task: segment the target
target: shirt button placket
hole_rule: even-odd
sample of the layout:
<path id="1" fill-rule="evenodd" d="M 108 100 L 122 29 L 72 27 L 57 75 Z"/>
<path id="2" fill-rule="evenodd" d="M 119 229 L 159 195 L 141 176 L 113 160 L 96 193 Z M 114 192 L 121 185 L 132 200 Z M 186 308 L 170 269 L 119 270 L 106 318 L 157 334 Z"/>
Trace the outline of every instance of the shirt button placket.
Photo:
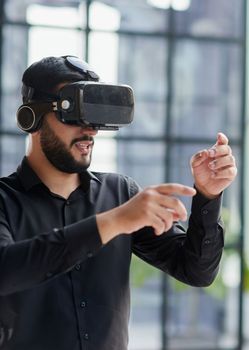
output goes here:
<path id="1" fill-rule="evenodd" d="M 204 240 L 204 244 L 206 245 L 210 245 L 211 243 L 211 239 L 208 239 L 208 238 Z"/>
<path id="2" fill-rule="evenodd" d="M 83 308 L 87 307 L 86 306 L 86 302 L 85 301 L 81 301 L 80 303 L 80 307 Z"/>
<path id="3" fill-rule="evenodd" d="M 83 332 L 83 339 L 87 341 L 89 340 L 89 333 L 85 332 Z"/>
<path id="4" fill-rule="evenodd" d="M 80 264 L 76 264 L 75 266 L 75 270 L 78 271 L 81 269 L 81 265 Z"/>
<path id="5" fill-rule="evenodd" d="M 82 334 L 82 338 L 84 342 L 85 340 L 85 342 L 89 340 L 89 334 L 88 332 L 84 330 L 84 329 L 83 327 Z M 86 301 L 85 300 L 81 300 L 80 303 L 80 307 L 81 309 L 85 309 L 87 305 Z M 82 315 L 84 318 L 83 314 Z M 84 348 L 85 350 L 85 345 Z"/>
<path id="6" fill-rule="evenodd" d="M 66 200 L 64 204 L 64 219 L 65 225 L 68 225 L 72 223 L 72 218 L 71 214 L 72 208 L 72 204 L 70 200 Z"/>

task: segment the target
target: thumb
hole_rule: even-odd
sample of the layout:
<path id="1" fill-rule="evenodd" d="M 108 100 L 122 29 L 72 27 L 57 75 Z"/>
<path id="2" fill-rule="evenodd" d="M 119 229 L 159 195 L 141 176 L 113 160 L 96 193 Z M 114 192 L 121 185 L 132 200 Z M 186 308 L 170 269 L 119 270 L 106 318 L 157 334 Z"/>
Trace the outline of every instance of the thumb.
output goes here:
<path id="1" fill-rule="evenodd" d="M 217 146 L 218 145 L 227 145 L 228 143 L 228 139 L 226 135 L 221 132 L 220 131 L 217 135 L 217 140 L 215 145 Z"/>

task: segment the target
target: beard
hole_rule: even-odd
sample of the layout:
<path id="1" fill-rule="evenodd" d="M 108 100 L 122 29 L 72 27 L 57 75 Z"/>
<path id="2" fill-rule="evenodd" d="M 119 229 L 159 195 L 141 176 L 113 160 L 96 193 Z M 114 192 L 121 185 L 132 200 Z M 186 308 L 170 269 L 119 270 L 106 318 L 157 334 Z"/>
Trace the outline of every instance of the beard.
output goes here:
<path id="1" fill-rule="evenodd" d="M 73 173 L 80 173 L 86 170 L 90 166 L 92 154 L 91 152 L 88 159 L 84 158 L 80 161 L 75 160 L 69 149 L 62 140 L 59 139 L 59 138 L 50 127 L 45 118 L 44 118 L 41 129 L 40 140 L 42 150 L 46 157 L 53 166 L 57 169 L 63 172 L 72 174 Z M 78 138 L 72 141 L 70 147 L 71 147 L 77 142 L 86 140 L 94 142 L 93 137 L 85 135 L 80 138 Z"/>

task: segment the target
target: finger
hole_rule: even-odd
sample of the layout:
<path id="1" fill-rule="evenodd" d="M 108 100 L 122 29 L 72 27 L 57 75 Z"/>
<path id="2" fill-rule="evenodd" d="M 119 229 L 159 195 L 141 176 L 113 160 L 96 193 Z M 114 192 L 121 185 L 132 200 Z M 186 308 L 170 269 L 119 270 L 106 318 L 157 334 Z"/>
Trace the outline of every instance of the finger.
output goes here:
<path id="1" fill-rule="evenodd" d="M 192 156 L 191 161 L 190 159 L 190 163 L 193 168 L 197 167 L 203 163 L 208 157 L 208 152 L 205 148 L 205 150 L 200 151 Z"/>
<path id="2" fill-rule="evenodd" d="M 220 146 L 215 146 L 209 149 L 208 152 L 208 156 L 211 158 L 216 158 L 218 157 L 232 154 L 232 151 L 230 146 L 228 145 L 218 145 Z"/>
<path id="3" fill-rule="evenodd" d="M 216 150 L 218 146 L 224 145 L 228 145 L 229 140 L 228 140 L 227 136 L 223 133 L 219 132 L 217 135 L 217 140 L 215 144 L 215 145 L 212 146 L 208 151 L 209 158 L 210 157 L 215 157 Z"/>
<path id="4" fill-rule="evenodd" d="M 157 216 L 154 219 L 154 223 L 158 224 L 155 226 L 157 227 L 154 227 L 156 236 L 157 235 L 159 235 L 167 231 L 172 227 L 174 219 L 174 215 L 172 211 L 165 209 L 163 215 Z"/>
<path id="5" fill-rule="evenodd" d="M 173 212 L 170 210 L 166 210 L 166 212 L 164 218 L 164 227 L 165 225 L 164 230 L 165 232 L 169 230 L 172 226 L 174 221 L 174 212 Z"/>
<path id="6" fill-rule="evenodd" d="M 178 214 L 176 212 L 172 211 L 173 218 L 173 222 L 176 222 L 180 220 L 182 221 L 186 221 L 187 220 L 187 216 L 184 218 L 180 218 Z"/>
<path id="7" fill-rule="evenodd" d="M 171 211 L 177 215 L 178 217 L 178 219 L 185 220 L 187 219 L 187 211 L 184 205 L 178 198 L 170 196 L 160 195 L 159 197 L 158 195 L 157 205 L 158 205 L 164 210 L 162 211 L 161 209 L 159 213 L 158 210 L 158 208 L 154 209 L 156 210 L 158 215 L 163 219 L 164 212 L 165 212 L 165 208 L 170 211 Z"/>
<path id="8" fill-rule="evenodd" d="M 155 217 L 152 224 L 151 225 L 154 229 L 154 233 L 157 235 L 161 235 L 165 230 L 165 225 L 163 221 L 158 217 L 155 216 Z"/>
<path id="9" fill-rule="evenodd" d="M 222 168 L 231 166 L 235 166 L 235 159 L 233 155 L 229 155 L 227 156 L 221 157 L 211 161 L 208 165 L 210 169 L 214 170 L 218 170 Z"/>
<path id="10" fill-rule="evenodd" d="M 192 196 L 196 194 L 196 190 L 194 188 L 180 184 L 174 183 L 170 183 L 168 184 L 162 184 L 154 187 L 155 190 L 160 193 L 163 194 L 175 195 Z"/>
<path id="11" fill-rule="evenodd" d="M 216 145 L 227 145 L 229 140 L 228 139 L 226 135 L 224 133 L 220 132 L 217 134 L 217 138 Z"/>
<path id="12" fill-rule="evenodd" d="M 234 165 L 233 167 L 230 167 L 224 168 L 220 170 L 216 171 L 211 174 L 211 177 L 217 179 L 221 180 L 222 178 L 223 180 L 225 179 L 229 180 L 234 179 L 237 174 L 237 169 Z"/>
<path id="13" fill-rule="evenodd" d="M 151 225 L 154 229 L 154 231 L 156 235 L 160 235 L 169 229 L 173 224 L 173 218 L 169 219 L 171 218 L 169 217 L 173 215 L 168 214 L 168 219 L 167 223 L 166 220 L 156 215 L 154 215 Z"/>

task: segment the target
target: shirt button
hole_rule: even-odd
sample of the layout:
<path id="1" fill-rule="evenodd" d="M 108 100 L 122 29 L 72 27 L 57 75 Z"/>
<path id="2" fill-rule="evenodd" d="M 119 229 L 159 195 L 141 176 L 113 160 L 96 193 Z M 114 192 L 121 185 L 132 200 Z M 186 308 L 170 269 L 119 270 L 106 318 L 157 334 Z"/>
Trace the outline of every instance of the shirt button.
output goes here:
<path id="1" fill-rule="evenodd" d="M 204 215 L 208 214 L 208 210 L 206 209 L 205 208 L 202 212 L 203 216 Z"/>
<path id="2" fill-rule="evenodd" d="M 93 253 L 92 252 L 88 252 L 87 255 L 88 258 L 92 258 L 93 257 Z"/>
<path id="3" fill-rule="evenodd" d="M 207 245 L 208 245 L 212 242 L 211 241 L 210 239 L 206 239 L 205 241 L 204 239 L 204 244 Z"/>
<path id="4" fill-rule="evenodd" d="M 81 301 L 80 305 L 82 308 L 86 307 L 86 302 L 85 301 Z"/>
<path id="5" fill-rule="evenodd" d="M 80 264 L 76 264 L 75 266 L 75 270 L 79 271 L 81 269 L 81 265 Z"/>
<path id="6" fill-rule="evenodd" d="M 89 334 L 88 333 L 84 333 L 84 335 L 83 336 L 85 340 L 89 340 Z"/>
<path id="7" fill-rule="evenodd" d="M 66 203 L 66 205 L 70 205 L 70 200 L 67 200 Z"/>

